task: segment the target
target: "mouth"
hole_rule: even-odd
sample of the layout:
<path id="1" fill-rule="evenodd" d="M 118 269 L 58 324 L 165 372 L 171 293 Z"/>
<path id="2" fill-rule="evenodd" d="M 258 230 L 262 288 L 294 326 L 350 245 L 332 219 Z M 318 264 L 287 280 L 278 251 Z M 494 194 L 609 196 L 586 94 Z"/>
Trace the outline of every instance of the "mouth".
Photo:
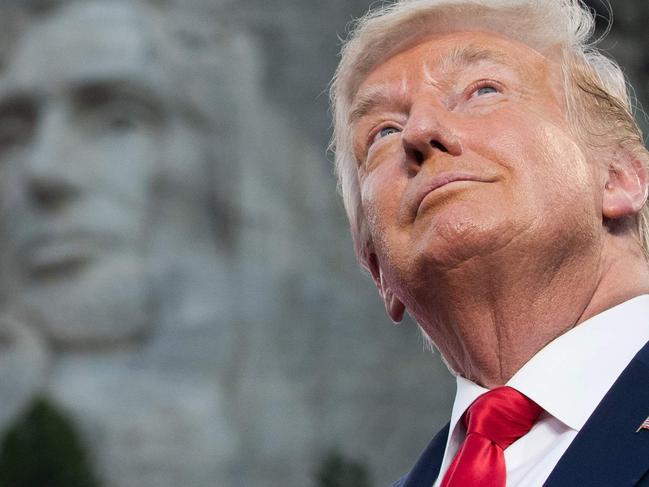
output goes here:
<path id="1" fill-rule="evenodd" d="M 458 172 L 444 172 L 437 175 L 422 185 L 417 191 L 415 201 L 416 214 L 418 215 L 425 199 L 431 194 L 453 183 L 470 182 L 480 182 L 485 183 L 494 182 L 496 178 L 475 175 L 473 174 Z"/>

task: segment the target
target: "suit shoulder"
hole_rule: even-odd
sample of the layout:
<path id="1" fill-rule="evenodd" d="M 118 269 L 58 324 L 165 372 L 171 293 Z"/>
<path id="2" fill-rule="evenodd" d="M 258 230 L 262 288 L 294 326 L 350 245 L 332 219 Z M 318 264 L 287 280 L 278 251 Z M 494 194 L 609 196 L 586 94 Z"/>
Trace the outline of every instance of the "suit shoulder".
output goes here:
<path id="1" fill-rule="evenodd" d="M 409 473 L 405 475 L 391 485 L 391 487 L 402 487 L 406 485 L 415 485 L 428 486 L 433 485 L 439 472 L 444 453 L 449 430 L 449 424 L 439 431 L 423 452 Z"/>

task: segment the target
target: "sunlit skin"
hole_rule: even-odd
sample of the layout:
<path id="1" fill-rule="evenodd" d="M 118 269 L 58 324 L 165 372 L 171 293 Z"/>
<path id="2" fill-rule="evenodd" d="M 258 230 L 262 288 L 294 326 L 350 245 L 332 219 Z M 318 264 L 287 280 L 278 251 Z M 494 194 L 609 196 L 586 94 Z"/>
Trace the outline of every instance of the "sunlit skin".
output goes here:
<path id="1" fill-rule="evenodd" d="M 368 264 L 391 317 L 399 322 L 405 309 L 417 320 L 455 371 L 488 388 L 504 384 L 529 359 L 547 343 L 589 317 L 634 296 L 649 292 L 649 274 L 632 223 L 647 197 L 647 175 L 639 162 L 618 148 L 590 150 L 571 128 L 565 106 L 559 64 L 524 44 L 490 32 L 456 32 L 427 37 L 395 54 L 370 72 L 360 86 L 353 103 L 351 121 L 363 209 L 369 225 L 371 241 L 367 242 Z M 615 221 L 616 232 L 611 231 L 610 221 Z"/>

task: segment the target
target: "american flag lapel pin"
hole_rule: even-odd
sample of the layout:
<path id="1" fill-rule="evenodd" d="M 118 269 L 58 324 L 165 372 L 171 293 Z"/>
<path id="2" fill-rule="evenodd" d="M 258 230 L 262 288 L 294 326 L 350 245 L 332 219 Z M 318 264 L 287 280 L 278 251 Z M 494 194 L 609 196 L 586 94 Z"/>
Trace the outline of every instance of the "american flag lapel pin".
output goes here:
<path id="1" fill-rule="evenodd" d="M 636 433 L 643 429 L 648 430 L 649 430 L 649 417 L 643 421 L 640 425 L 636 431 Z"/>

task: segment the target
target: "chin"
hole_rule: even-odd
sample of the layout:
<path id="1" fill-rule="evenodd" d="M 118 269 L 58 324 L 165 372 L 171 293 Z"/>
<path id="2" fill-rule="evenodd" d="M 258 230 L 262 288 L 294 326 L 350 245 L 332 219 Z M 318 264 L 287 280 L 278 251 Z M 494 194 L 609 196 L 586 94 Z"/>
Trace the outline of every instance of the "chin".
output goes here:
<path id="1" fill-rule="evenodd" d="M 437 217 L 419 237 L 419 242 L 414 244 L 412 248 L 418 249 L 412 254 L 418 257 L 414 268 L 434 270 L 454 269 L 466 262 L 477 257 L 490 255 L 506 246 L 519 233 L 513 225 L 505 219 L 495 216 L 495 211 L 489 215 L 479 214 L 452 215 L 452 217 Z"/>
<path id="2" fill-rule="evenodd" d="M 115 256 L 93 259 L 77 271 L 58 276 L 54 279 L 42 279 L 23 286 L 17 294 L 16 307 L 33 318 L 53 342 L 63 346 L 76 346 L 114 344 L 130 342 L 143 335 L 149 323 L 150 304 L 148 282 L 141 257 L 124 253 Z"/>

